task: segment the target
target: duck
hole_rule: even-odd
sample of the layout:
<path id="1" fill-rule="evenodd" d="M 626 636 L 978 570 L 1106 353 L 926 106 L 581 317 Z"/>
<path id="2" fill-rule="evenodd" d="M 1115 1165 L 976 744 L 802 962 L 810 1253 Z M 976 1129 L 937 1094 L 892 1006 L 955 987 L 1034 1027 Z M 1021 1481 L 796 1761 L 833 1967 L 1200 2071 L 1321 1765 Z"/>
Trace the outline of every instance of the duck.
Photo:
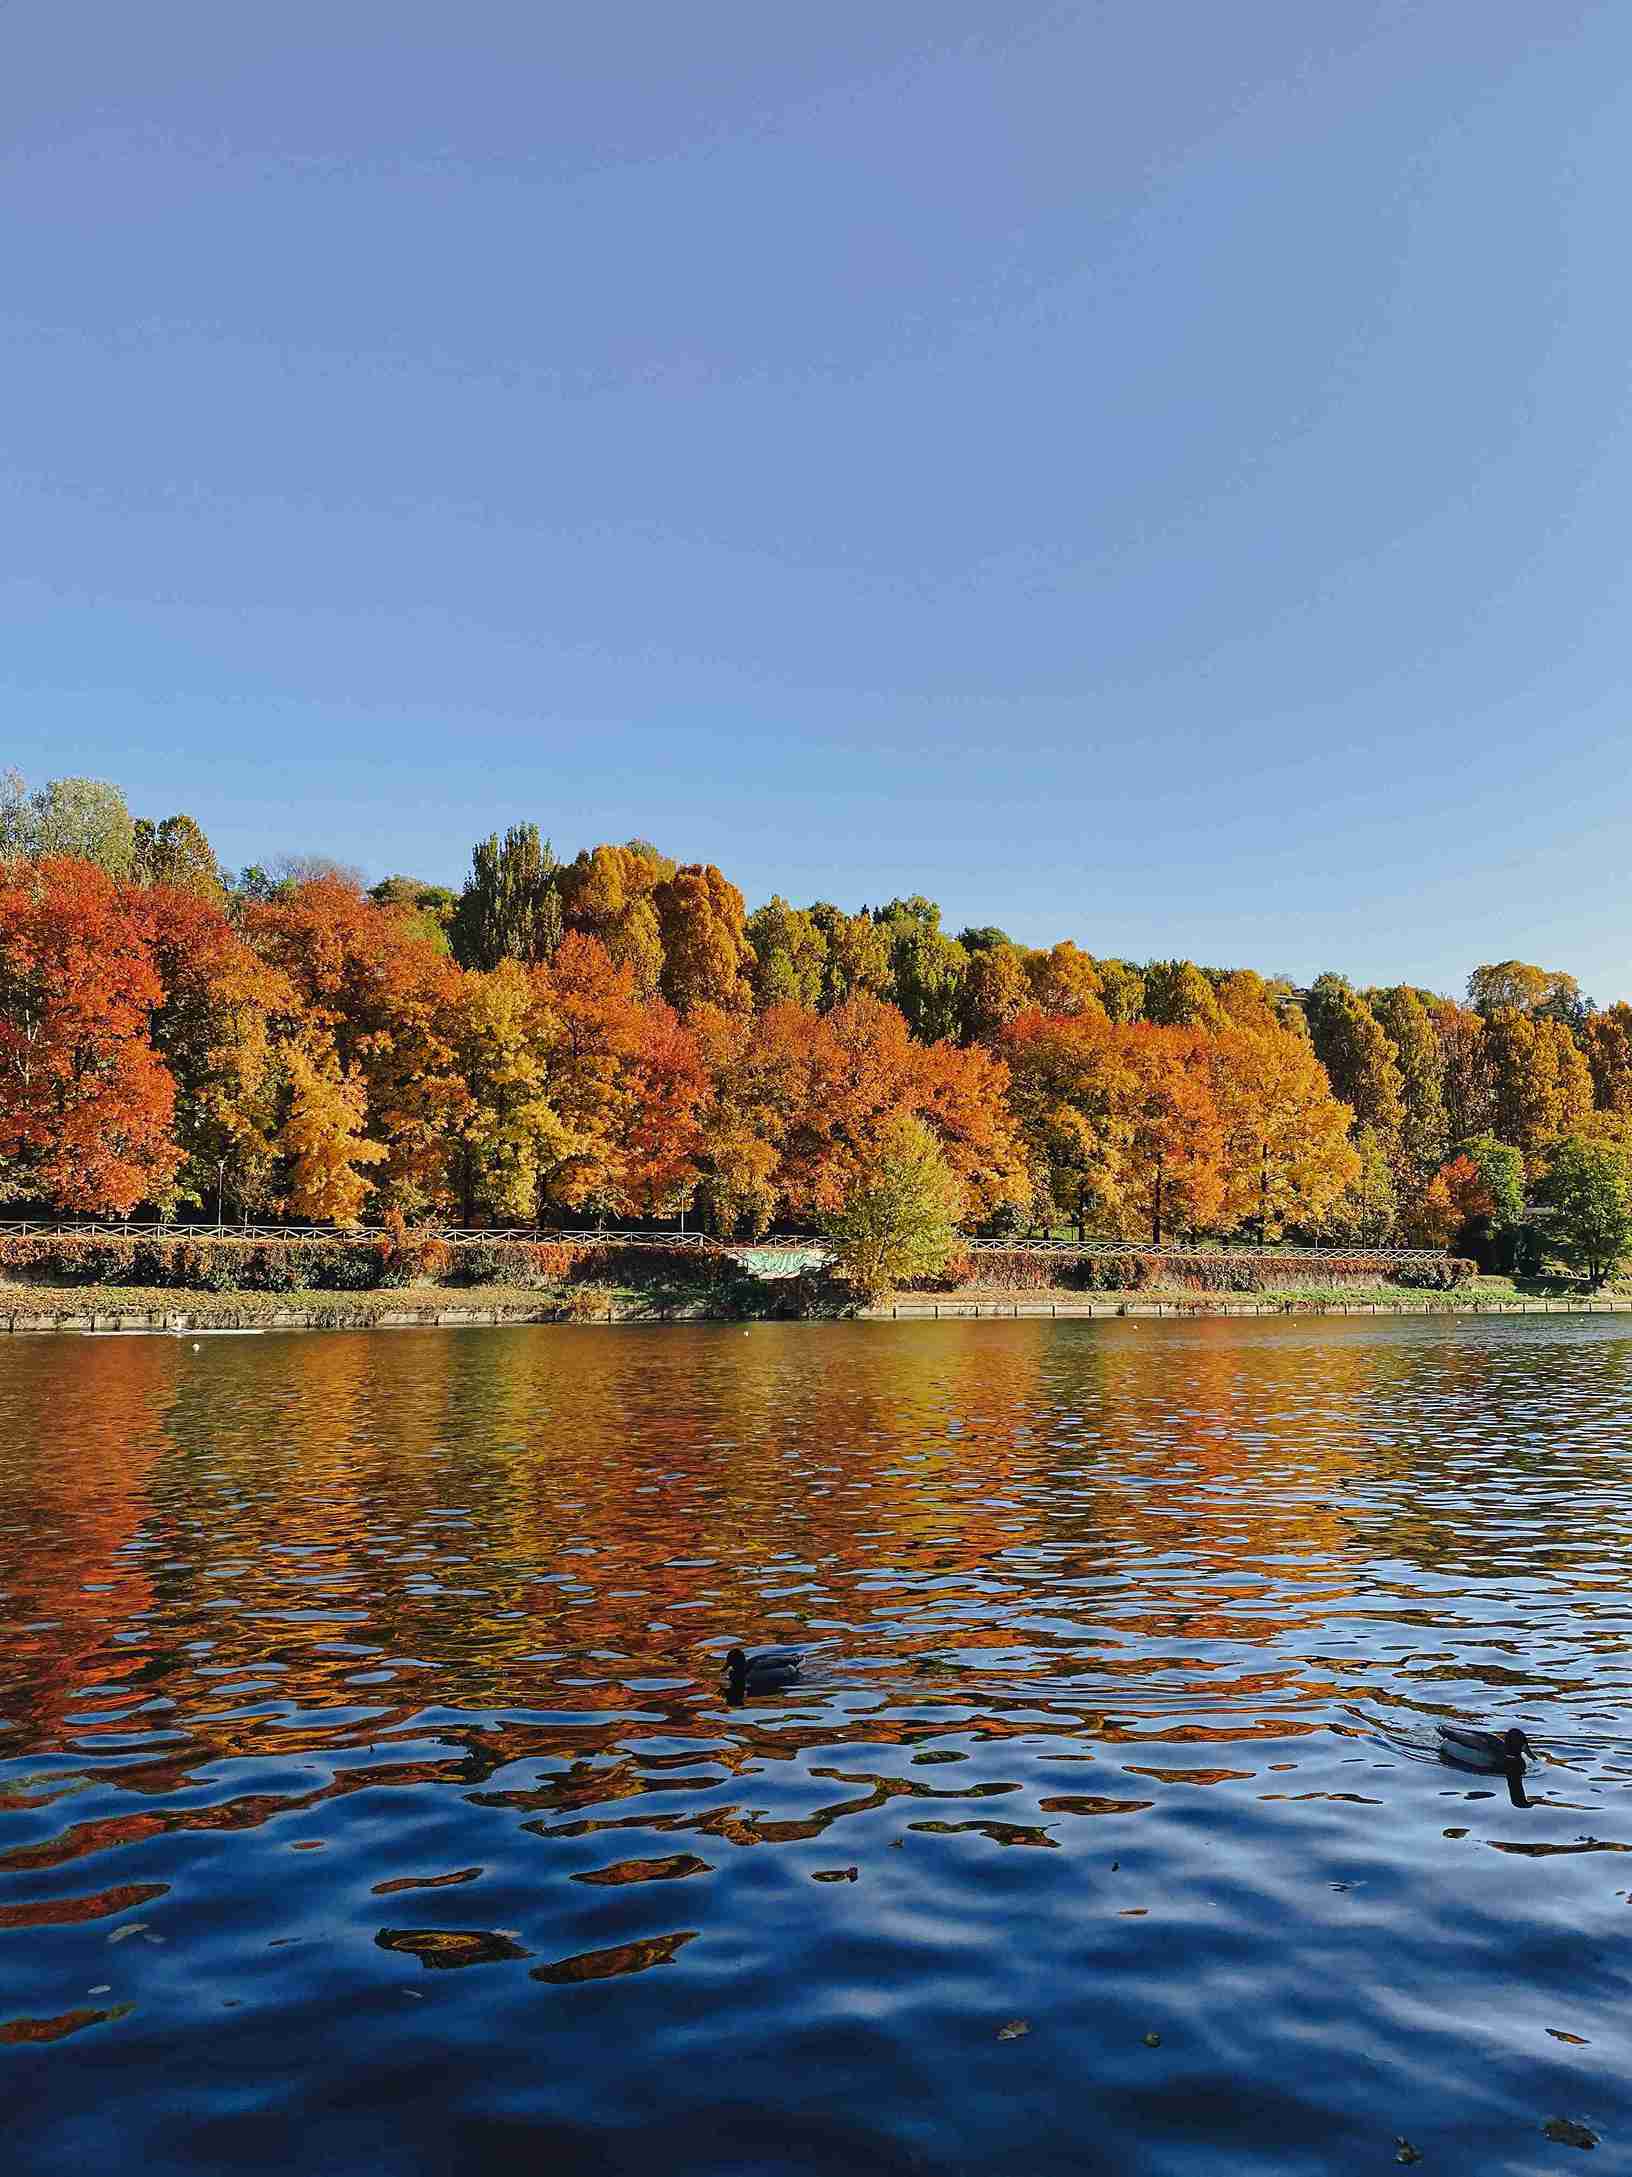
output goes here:
<path id="1" fill-rule="evenodd" d="M 1511 1727 L 1503 1734 L 1481 1728 L 1442 1724 L 1437 1727 L 1440 1759 L 1455 1766 L 1492 1773 L 1516 1770 L 1522 1772 L 1527 1758 L 1535 1753 L 1523 1730 Z"/>
<path id="2" fill-rule="evenodd" d="M 729 1650 L 725 1659 L 725 1668 L 729 1689 L 735 1695 L 765 1692 L 790 1684 L 799 1675 L 802 1659 L 800 1651 L 792 1647 L 771 1647 L 747 1651 L 738 1645 Z"/>

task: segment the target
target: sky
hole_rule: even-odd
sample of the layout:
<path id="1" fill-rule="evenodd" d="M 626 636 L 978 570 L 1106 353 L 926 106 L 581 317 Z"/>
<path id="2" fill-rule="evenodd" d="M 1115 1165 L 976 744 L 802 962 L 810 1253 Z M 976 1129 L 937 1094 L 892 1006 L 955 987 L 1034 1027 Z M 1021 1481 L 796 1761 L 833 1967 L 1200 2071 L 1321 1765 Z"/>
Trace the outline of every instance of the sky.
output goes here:
<path id="1" fill-rule="evenodd" d="M 562 852 L 635 835 L 724 868 L 748 896 L 859 905 L 917 892 L 1027 942 L 1459 989 L 1473 964 L 1514 955 L 1574 971 L 1601 1003 L 1632 995 L 1626 511 L 1631 502 L 1632 9 L 1597 0 L 1183 0 L 833 0 L 818 10 L 734 0 L 542 7 L 534 0 L 288 0 L 257 10 L 206 0 L 0 0 L 0 504 L 0 766 L 117 779 L 138 814 L 193 813 L 230 866 L 294 850 L 457 884 L 476 836 L 532 819 Z"/>

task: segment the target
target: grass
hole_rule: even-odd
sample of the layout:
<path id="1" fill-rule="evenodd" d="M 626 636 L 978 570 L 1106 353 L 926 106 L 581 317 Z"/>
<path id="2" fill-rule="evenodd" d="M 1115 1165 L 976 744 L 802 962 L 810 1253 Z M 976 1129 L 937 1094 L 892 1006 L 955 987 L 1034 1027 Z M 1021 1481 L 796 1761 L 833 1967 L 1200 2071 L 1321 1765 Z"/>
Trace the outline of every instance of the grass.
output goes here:
<path id="1" fill-rule="evenodd" d="M 580 1322 L 732 1321 L 847 1316 L 855 1309 L 847 1295 L 807 1284 L 796 1297 L 778 1286 L 746 1276 L 691 1280 L 658 1278 L 639 1286 L 576 1284 L 543 1289 L 498 1284 L 475 1286 L 422 1285 L 369 1291 L 213 1292 L 127 1285 L 0 1283 L 0 1326 L 117 1317 L 210 1328 L 269 1328 L 293 1314 L 319 1327 L 369 1327 L 389 1318 L 433 1322 L 444 1319 Z M 974 1284 L 945 1293 L 901 1292 L 885 1295 L 876 1308 L 912 1313 L 1051 1307 L 1107 1313 L 1157 1307 L 1198 1315 L 1264 1309 L 1308 1313 L 1376 1308 L 1380 1312 L 1458 1312 L 1544 1299 L 1632 1299 L 1632 1275 L 1592 1296 L 1564 1277 L 1477 1277 L 1454 1293 L 1414 1290 L 1384 1283 L 1271 1286 L 1258 1293 L 1202 1293 L 1183 1287 L 1094 1292 L 1065 1287 L 1013 1288 Z"/>

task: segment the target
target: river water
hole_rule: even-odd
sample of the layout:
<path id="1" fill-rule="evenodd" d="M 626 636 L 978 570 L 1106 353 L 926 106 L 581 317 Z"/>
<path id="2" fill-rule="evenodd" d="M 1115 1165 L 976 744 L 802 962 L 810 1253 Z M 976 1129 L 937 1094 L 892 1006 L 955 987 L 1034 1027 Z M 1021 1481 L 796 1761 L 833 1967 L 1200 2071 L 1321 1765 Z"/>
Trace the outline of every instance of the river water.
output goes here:
<path id="1" fill-rule="evenodd" d="M 0 2088 L 7 2171 L 610 2172 L 1311 2172 L 1393 2167 L 1496 2172 L 1632 2167 L 1632 1339 L 1620 1321 L 1447 1319 L 579 1328 L 6 1341 L 0 1352 Z M 1437 1761 L 1435 1722 L 1521 1723 L 1542 1752 L 1521 1789 Z M 717 1659 L 736 1638 L 803 1645 L 800 1686 L 731 1706 Z"/>

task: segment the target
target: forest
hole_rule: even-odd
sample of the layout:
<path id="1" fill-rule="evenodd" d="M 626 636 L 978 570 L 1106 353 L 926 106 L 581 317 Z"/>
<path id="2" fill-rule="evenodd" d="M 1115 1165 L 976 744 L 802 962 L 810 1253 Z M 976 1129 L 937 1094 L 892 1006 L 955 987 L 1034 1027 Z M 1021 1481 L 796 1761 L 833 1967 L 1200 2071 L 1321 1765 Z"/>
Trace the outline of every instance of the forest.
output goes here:
<path id="1" fill-rule="evenodd" d="M 1305 990 L 1248 968 L 1097 957 L 1070 939 L 1033 949 L 992 926 L 945 932 L 937 905 L 916 894 L 858 910 L 773 899 L 753 910 L 718 867 L 676 861 L 644 841 L 593 846 L 562 862 L 531 823 L 476 843 L 461 891 L 396 874 L 380 882 L 314 856 L 226 873 L 192 818 L 135 819 L 115 785 L 67 778 L 31 790 L 14 772 L 0 779 L 0 1196 L 13 1216 L 41 1212 L 556 1226 L 685 1219 L 723 1235 L 834 1228 L 884 1172 L 906 1170 L 969 1230 L 1000 1234 L 1064 1229 L 1159 1244 L 1176 1237 L 1456 1246 L 1504 1269 L 1550 1245 L 1601 1278 L 1632 1238 L 1632 1005 L 1594 1006 L 1569 974 L 1509 960 L 1476 968 L 1461 999 L 1402 984 L 1365 989 L 1326 973 Z"/>

